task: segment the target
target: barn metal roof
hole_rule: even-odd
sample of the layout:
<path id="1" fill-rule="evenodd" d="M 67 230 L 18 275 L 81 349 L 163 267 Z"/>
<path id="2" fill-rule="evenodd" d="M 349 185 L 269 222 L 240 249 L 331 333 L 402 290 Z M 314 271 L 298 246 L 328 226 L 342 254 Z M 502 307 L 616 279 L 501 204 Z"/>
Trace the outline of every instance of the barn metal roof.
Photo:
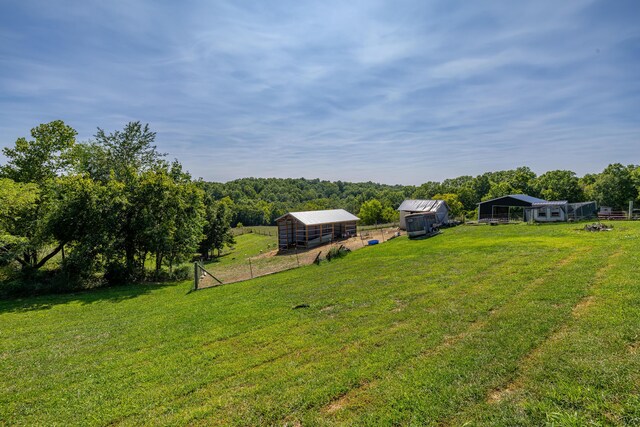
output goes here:
<path id="1" fill-rule="evenodd" d="M 443 200 L 404 200 L 397 210 L 399 211 L 418 212 L 434 212 L 441 208 L 443 205 L 448 208 L 447 203 Z"/>
<path id="2" fill-rule="evenodd" d="M 523 201 L 524 202 L 534 204 L 532 203 L 537 203 L 546 202 L 545 200 L 541 199 L 531 196 L 523 194 L 517 194 L 513 195 L 509 195 L 496 198 L 484 201 L 478 204 L 481 204 L 489 202 L 490 202 L 508 197 Z"/>
<path id="3" fill-rule="evenodd" d="M 331 210 L 321 210 L 297 212 L 290 212 L 276 219 L 276 221 L 288 215 L 291 215 L 299 221 L 306 225 L 315 225 L 340 222 L 355 221 L 359 220 L 359 218 L 343 209 L 335 209 Z"/>

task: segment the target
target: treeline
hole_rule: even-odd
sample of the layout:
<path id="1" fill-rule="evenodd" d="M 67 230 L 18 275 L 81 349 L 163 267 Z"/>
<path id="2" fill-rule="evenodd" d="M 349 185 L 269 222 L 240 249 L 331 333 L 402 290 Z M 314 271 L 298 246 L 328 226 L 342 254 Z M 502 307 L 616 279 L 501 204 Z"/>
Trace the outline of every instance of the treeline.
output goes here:
<path id="1" fill-rule="evenodd" d="M 138 122 L 128 123 L 123 130 L 108 133 L 99 128 L 92 142 L 77 143 L 76 131 L 60 120 L 36 127 L 31 131 L 32 139 L 19 138 L 13 147 L 2 150 L 8 161 L 0 167 L 0 267 L 17 267 L 16 287 L 39 284 L 65 289 L 148 279 L 161 280 L 186 277 L 189 271 L 186 267 L 173 268 L 194 257 L 196 250 L 206 255 L 234 240 L 229 230 L 232 214 L 229 199 L 214 200 L 203 188 L 202 183 L 194 181 L 177 160 L 169 164 L 153 145 L 156 134 Z M 43 268 L 53 261 L 62 258 L 59 268 Z"/>
<path id="2" fill-rule="evenodd" d="M 538 176 L 527 167 L 425 183 L 419 186 L 408 186 L 307 179 L 245 178 L 223 183 L 194 180 L 178 161 L 168 162 L 154 144 L 156 134 L 139 122 L 128 123 L 122 130 L 107 132 L 99 128 L 93 139 L 87 142 L 76 142 L 76 131 L 60 120 L 32 128 L 31 139 L 19 138 L 12 147 L 2 149 L 7 162 L 0 166 L 0 281 L 7 281 L 2 272 L 16 272 L 16 286 L 45 282 L 59 288 L 87 287 L 108 283 L 185 278 L 189 271 L 183 263 L 197 256 L 209 257 L 234 241 L 229 227 L 239 225 L 270 225 L 278 217 L 290 211 L 342 208 L 360 216 L 363 224 L 388 223 L 398 220 L 397 208 L 405 198 L 446 199 L 454 216 L 475 217 L 477 202 L 509 194 L 524 193 L 549 200 L 594 201 L 621 210 L 626 208 L 629 200 L 640 201 L 640 166 L 612 164 L 599 173 L 578 177 L 573 171 L 555 170 Z"/>
<path id="3" fill-rule="evenodd" d="M 424 199 L 445 199 L 456 216 L 476 217 L 477 204 L 482 201 L 511 194 L 526 194 L 548 200 L 566 200 L 574 202 L 595 200 L 600 205 L 610 206 L 617 210 L 626 210 L 630 200 L 640 201 L 640 166 L 634 165 L 611 164 L 600 173 L 590 174 L 580 177 L 570 170 L 553 170 L 538 176 L 528 167 L 520 167 L 512 170 L 489 172 L 476 176 L 462 176 L 438 182 L 430 181 L 418 186 L 383 185 L 371 182 L 359 183 L 321 181 L 317 179 L 244 178 L 224 183 L 204 183 L 204 188 L 215 199 L 226 197 L 233 201 L 233 224 L 254 225 L 271 225 L 276 218 L 289 211 L 342 208 L 360 216 L 363 224 L 392 222 L 397 220 L 396 209 L 405 198 Z"/>

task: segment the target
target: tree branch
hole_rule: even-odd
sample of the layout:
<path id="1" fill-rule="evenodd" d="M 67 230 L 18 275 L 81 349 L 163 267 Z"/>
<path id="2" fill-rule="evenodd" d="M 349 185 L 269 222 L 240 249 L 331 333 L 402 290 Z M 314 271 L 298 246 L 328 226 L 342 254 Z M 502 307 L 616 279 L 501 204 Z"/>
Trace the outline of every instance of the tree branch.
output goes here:
<path id="1" fill-rule="evenodd" d="M 45 263 L 59 252 L 61 251 L 65 243 L 61 243 L 50 253 L 39 261 L 34 267 L 34 269 L 38 269 L 44 265 Z"/>

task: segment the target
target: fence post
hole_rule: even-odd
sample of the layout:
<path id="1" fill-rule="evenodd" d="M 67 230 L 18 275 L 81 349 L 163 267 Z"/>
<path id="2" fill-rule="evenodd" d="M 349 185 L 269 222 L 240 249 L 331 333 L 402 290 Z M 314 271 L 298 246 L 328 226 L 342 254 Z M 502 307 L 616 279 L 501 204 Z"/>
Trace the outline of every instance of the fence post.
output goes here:
<path id="1" fill-rule="evenodd" d="M 194 262 L 194 290 L 198 290 L 199 280 L 198 267 L 198 263 L 196 262 Z"/>
<path id="2" fill-rule="evenodd" d="M 295 246 L 295 252 L 297 263 L 298 268 L 300 266 L 299 261 L 298 253 L 297 248 L 297 243 Z"/>
<path id="3" fill-rule="evenodd" d="M 250 257 L 248 258 L 250 269 L 250 275 L 252 279 L 253 277 L 252 268 L 251 259 Z"/>

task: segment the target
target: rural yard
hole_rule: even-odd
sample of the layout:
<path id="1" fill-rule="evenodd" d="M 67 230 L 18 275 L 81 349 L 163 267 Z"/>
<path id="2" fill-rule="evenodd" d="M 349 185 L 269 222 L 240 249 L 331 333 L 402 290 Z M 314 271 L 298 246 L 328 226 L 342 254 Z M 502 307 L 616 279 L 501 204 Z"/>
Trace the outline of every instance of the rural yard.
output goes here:
<path id="1" fill-rule="evenodd" d="M 233 283 L 279 272 L 311 264 L 318 259 L 326 260 L 327 255 L 332 248 L 344 248 L 353 251 L 367 247 L 369 240 L 378 240 L 380 245 L 400 235 L 407 234 L 396 227 L 390 227 L 379 229 L 367 229 L 359 232 L 358 236 L 309 249 L 278 251 L 275 226 L 257 228 L 261 233 L 250 232 L 236 236 L 236 243 L 231 248 L 227 248 L 221 257 L 214 258 L 204 264 L 207 271 L 225 284 Z M 199 288 L 218 286 L 218 282 L 210 278 L 205 278 L 199 282 Z"/>
<path id="2" fill-rule="evenodd" d="M 585 232 L 580 224 L 456 227 L 430 239 L 411 241 L 404 237 L 351 253 L 344 258 L 239 283 L 193 292 L 191 281 L 165 285 L 132 285 L 67 295 L 35 297 L 0 302 L 0 419 L 7 425 L 441 425 L 639 425 L 640 416 L 640 222 L 618 222 L 611 232 Z"/>

